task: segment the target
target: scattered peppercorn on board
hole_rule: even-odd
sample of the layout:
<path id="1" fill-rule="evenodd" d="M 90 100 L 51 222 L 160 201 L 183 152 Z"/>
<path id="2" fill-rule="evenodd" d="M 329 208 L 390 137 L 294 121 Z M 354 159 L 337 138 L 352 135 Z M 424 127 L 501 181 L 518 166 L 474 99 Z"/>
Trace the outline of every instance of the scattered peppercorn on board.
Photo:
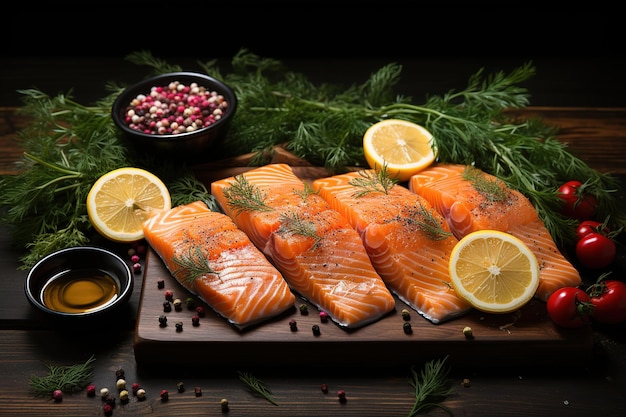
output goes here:
<path id="1" fill-rule="evenodd" d="M 298 296 L 293 309 L 277 318 L 243 331 L 237 330 L 200 300 L 192 295 L 171 276 L 156 253 L 149 249 L 147 254 L 134 343 L 135 358 L 139 366 L 160 365 L 254 366 L 263 365 L 356 365 L 370 363 L 374 365 L 406 365 L 447 354 L 451 362 L 472 364 L 493 363 L 493 358 L 505 355 L 508 363 L 536 365 L 575 360 L 588 360 L 591 356 L 593 343 L 591 329 L 558 329 L 545 313 L 545 303 L 534 299 L 516 313 L 497 315 L 473 311 L 465 316 L 435 325 L 397 299 L 395 311 L 375 323 L 351 331 L 341 328 L 330 320 L 324 321 L 315 307 Z M 173 302 L 170 312 L 163 311 L 167 291 L 171 291 L 172 300 L 180 300 L 180 307 L 176 308 Z M 199 306 L 204 309 L 204 317 L 195 317 Z M 161 325 L 164 316 L 167 323 Z"/>
<path id="2" fill-rule="evenodd" d="M 397 299 L 395 311 L 376 322 L 355 330 L 342 329 L 330 320 L 323 320 L 317 308 L 298 296 L 293 308 L 279 317 L 243 331 L 238 330 L 216 314 L 210 307 L 190 293 L 173 278 L 158 255 L 149 248 L 146 258 L 134 342 L 135 358 L 139 366 L 161 365 L 252 366 L 274 365 L 331 366 L 336 364 L 362 366 L 408 365 L 448 354 L 451 362 L 476 365 L 493 363 L 494 357 L 505 355 L 507 363 L 539 365 L 591 359 L 594 338 L 591 329 L 562 329 L 555 326 L 546 313 L 545 303 L 533 299 L 517 312 L 508 314 L 490 314 L 474 311 L 462 317 L 435 325 Z M 228 161 L 195 167 L 197 177 L 206 184 L 244 171 L 251 155 L 245 155 Z M 286 162 L 294 166 L 294 172 L 304 180 L 312 180 L 324 174 L 324 170 L 293 159 L 288 152 L 278 149 L 273 162 Z M 177 300 L 178 308 L 171 302 L 171 311 L 164 311 L 164 303 L 171 294 L 171 301 Z M 204 309 L 204 316 L 198 317 L 197 307 Z"/>

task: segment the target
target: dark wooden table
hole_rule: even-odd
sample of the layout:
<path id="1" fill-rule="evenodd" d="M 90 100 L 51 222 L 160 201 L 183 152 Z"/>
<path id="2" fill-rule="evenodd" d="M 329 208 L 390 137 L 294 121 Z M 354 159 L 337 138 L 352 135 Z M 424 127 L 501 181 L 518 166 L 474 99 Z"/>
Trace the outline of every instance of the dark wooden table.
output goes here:
<path id="1" fill-rule="evenodd" d="M 231 416 L 407 416 L 416 398 L 408 382 L 409 368 L 405 366 L 377 366 L 394 353 L 383 348 L 374 354 L 368 363 L 347 367 L 341 365 L 308 367 L 304 357 L 301 366 L 285 367 L 278 363 L 250 370 L 270 388 L 278 406 L 254 397 L 238 379 L 237 368 L 229 366 L 215 369 L 178 367 L 164 360 L 163 365 L 137 366 L 133 351 L 134 328 L 142 284 L 142 275 L 137 276 L 133 297 L 123 314 L 97 326 L 85 328 L 61 328 L 47 321 L 27 303 L 23 289 L 27 271 L 18 269 L 20 252 L 12 247 L 6 230 L 0 230 L 0 360 L 3 376 L 0 380 L 0 416 L 103 416 L 103 404 L 99 397 L 89 399 L 84 390 L 64 397 L 61 403 L 32 395 L 28 383 L 31 376 L 46 374 L 45 364 L 66 365 L 84 362 L 92 354 L 96 358 L 93 382 L 97 388 L 107 387 L 115 391 L 116 371 L 123 368 L 128 385 L 136 381 L 147 390 L 147 399 L 139 402 L 134 396 L 128 404 L 116 404 L 113 416 L 172 415 L 221 416 L 220 399 L 229 399 Z M 529 366 L 530 358 L 523 365 L 509 361 L 505 350 L 491 357 L 491 365 L 472 363 L 455 364 L 450 370 L 455 392 L 443 402 L 457 416 L 623 416 L 626 405 L 626 326 L 596 326 L 592 331 L 594 343 L 590 358 L 566 362 L 537 357 L 537 366 Z M 594 168 L 615 173 L 626 179 L 626 107 L 557 107 L 529 107 L 519 113 L 524 116 L 538 116 L 560 128 L 560 139 Z M 9 107 L 0 107 L 0 175 L 13 174 L 21 152 L 15 140 L 16 132 L 29 121 L 15 115 L 15 106 L 11 102 Z M 60 90 L 73 86 L 71 78 L 59 76 L 56 85 Z M 170 392 L 169 402 L 161 402 L 159 394 L 164 388 Z M 336 393 L 345 389 L 347 402 L 339 402 Z M 443 411 L 434 408 L 426 415 L 443 416 Z M 177 392 L 177 382 L 183 382 L 187 389 L 181 393 Z M 195 386 L 202 388 L 202 395 L 198 397 L 193 392 Z M 321 391 L 321 384 L 329 385 L 328 395 Z M 123 252 L 126 247 L 111 245 L 112 249 Z M 418 371 L 424 362 L 416 360 L 415 366 Z M 463 379 L 469 379 L 470 386 L 462 386 Z"/>

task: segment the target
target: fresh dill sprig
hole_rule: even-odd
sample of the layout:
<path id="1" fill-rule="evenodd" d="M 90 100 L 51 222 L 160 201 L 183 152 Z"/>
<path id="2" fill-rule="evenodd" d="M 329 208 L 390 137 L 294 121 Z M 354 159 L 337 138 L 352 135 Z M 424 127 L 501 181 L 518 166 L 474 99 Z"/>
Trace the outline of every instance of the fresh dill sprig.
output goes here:
<path id="1" fill-rule="evenodd" d="M 180 256 L 175 255 L 171 260 L 180 267 L 173 271 L 172 270 L 172 275 L 178 276 L 177 275 L 182 273 L 186 274 L 184 280 L 190 284 L 196 279 L 209 274 L 213 274 L 220 278 L 218 273 L 213 270 L 210 265 L 208 256 L 203 250 L 201 246 L 196 246 L 192 248 L 189 248 L 188 253 Z"/>
<path id="2" fill-rule="evenodd" d="M 243 174 L 234 176 L 234 181 L 230 183 L 230 186 L 224 189 L 224 195 L 227 201 L 227 204 L 234 210 L 235 214 L 247 211 L 260 211 L 262 212 L 273 211 L 274 209 L 265 203 L 266 195 L 262 190 L 248 181 Z"/>
<path id="3" fill-rule="evenodd" d="M 412 366 L 409 382 L 415 393 L 415 403 L 407 417 L 414 417 L 423 411 L 433 407 L 437 407 L 441 409 L 451 416 L 453 415 L 450 409 L 441 403 L 447 396 L 453 392 L 453 387 L 448 377 L 449 369 L 446 365 L 447 356 L 439 360 L 433 360 L 426 362 L 424 367 L 419 374 Z"/>
<path id="4" fill-rule="evenodd" d="M 295 193 L 300 196 L 303 202 L 307 202 L 306 201 L 309 195 L 315 194 L 319 194 L 319 192 L 314 189 L 310 183 L 305 182 L 304 184 L 304 188 L 301 190 L 294 190 L 294 194 Z"/>
<path id="5" fill-rule="evenodd" d="M 48 396 L 52 395 L 53 391 L 58 389 L 64 392 L 74 392 L 79 391 L 91 382 L 93 375 L 95 357 L 92 355 L 85 363 L 66 366 L 55 366 L 47 363 L 48 374 L 44 376 L 31 376 L 29 384 L 36 396 Z"/>
<path id="6" fill-rule="evenodd" d="M 126 60 L 132 63 L 139 65 L 145 65 L 153 68 L 153 73 L 148 75 L 157 75 L 165 73 L 174 72 L 179 72 L 183 70 L 179 65 L 173 64 L 161 59 L 155 57 L 150 51 L 146 50 L 142 50 L 140 51 L 135 51 L 131 53 L 126 56 Z"/>
<path id="7" fill-rule="evenodd" d="M 462 178 L 471 182 L 475 190 L 485 197 L 488 201 L 496 202 L 505 200 L 507 198 L 507 194 L 504 182 L 495 177 L 493 179 L 489 179 L 484 176 L 481 171 L 471 166 L 466 166 L 462 174 Z"/>
<path id="8" fill-rule="evenodd" d="M 378 192 L 387 194 L 391 188 L 397 184 L 397 179 L 391 178 L 386 165 L 385 165 L 379 170 L 359 170 L 358 173 L 359 177 L 349 180 L 349 184 L 360 189 L 360 190 L 354 193 L 354 196 L 358 198 L 372 192 Z"/>
<path id="9" fill-rule="evenodd" d="M 450 231 L 445 230 L 435 214 L 434 209 L 429 210 L 420 203 L 416 215 L 420 218 L 416 220 L 419 228 L 429 239 L 436 240 L 443 240 L 453 235 Z M 410 217 L 415 218 L 415 215 Z"/>
<path id="10" fill-rule="evenodd" d="M 278 406 L 278 404 L 273 398 L 271 390 L 260 380 L 248 372 L 238 371 L 239 378 L 242 382 L 246 384 L 251 393 L 256 396 L 262 398 L 266 400 L 272 404 Z"/>
<path id="11" fill-rule="evenodd" d="M 320 241 L 321 237 L 316 232 L 315 224 L 311 221 L 306 221 L 301 218 L 297 212 L 286 212 L 280 214 L 281 225 L 278 231 L 280 233 L 284 233 L 295 234 L 307 237 L 313 238 L 316 244 Z"/>

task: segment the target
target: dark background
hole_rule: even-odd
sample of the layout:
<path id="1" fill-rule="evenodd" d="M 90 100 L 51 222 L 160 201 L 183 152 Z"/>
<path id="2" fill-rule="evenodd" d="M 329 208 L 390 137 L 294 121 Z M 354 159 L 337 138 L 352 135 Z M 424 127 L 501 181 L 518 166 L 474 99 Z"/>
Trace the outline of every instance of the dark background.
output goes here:
<path id="1" fill-rule="evenodd" d="M 103 96 L 106 81 L 129 83 L 145 76 L 148 70 L 124 60 L 130 52 L 148 50 L 158 57 L 182 66 L 186 70 L 198 70 L 197 62 L 216 58 L 225 66 L 240 48 L 246 48 L 258 55 L 282 60 L 290 69 L 307 74 L 313 81 L 346 84 L 362 83 L 375 71 L 391 61 L 403 64 L 403 70 L 398 92 L 420 102 L 426 97 L 465 87 L 469 75 L 484 67 L 487 72 L 507 71 L 531 61 L 536 68 L 537 74 L 524 84 L 531 96 L 530 104 L 536 106 L 587 106 L 626 107 L 626 58 L 623 14 L 601 2 L 583 6 L 514 1 L 498 2 L 347 1 L 199 1 L 55 2 L 42 6 L 15 3 L 13 13 L 4 13 L 0 30 L 4 45 L 0 53 L 0 106 L 16 106 L 22 102 L 18 89 L 36 87 L 51 95 L 69 92 L 80 101 L 91 102 Z"/>

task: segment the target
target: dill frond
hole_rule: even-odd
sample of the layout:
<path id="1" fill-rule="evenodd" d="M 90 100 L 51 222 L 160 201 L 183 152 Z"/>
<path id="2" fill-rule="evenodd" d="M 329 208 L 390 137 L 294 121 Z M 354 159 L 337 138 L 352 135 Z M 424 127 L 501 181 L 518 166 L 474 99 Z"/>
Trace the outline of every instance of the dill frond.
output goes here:
<path id="1" fill-rule="evenodd" d="M 388 171 L 386 164 L 381 169 L 376 171 L 372 170 L 361 170 L 357 172 L 359 176 L 350 180 L 349 184 L 360 189 L 354 193 L 354 197 L 358 198 L 363 196 L 372 192 L 378 192 L 387 194 L 391 188 L 397 184 L 397 179 L 390 177 Z"/>
<path id="2" fill-rule="evenodd" d="M 213 270 L 210 265 L 208 256 L 199 245 L 192 248 L 190 247 L 187 254 L 179 256 L 174 256 L 172 260 L 179 267 L 171 273 L 174 275 L 185 274 L 185 280 L 190 284 L 198 278 L 206 275 L 213 274 L 220 278 L 218 273 Z"/>
<path id="3" fill-rule="evenodd" d="M 413 417 L 425 410 L 434 407 L 438 407 L 452 417 L 452 411 L 441 403 L 447 396 L 453 392 L 453 388 L 451 382 L 448 377 L 449 369 L 446 365 L 447 356 L 440 360 L 426 362 L 425 366 L 419 373 L 412 367 L 409 381 L 409 385 L 414 389 L 415 397 L 415 402 L 407 417 Z"/>
<path id="4" fill-rule="evenodd" d="M 262 398 L 266 400 L 272 404 L 278 406 L 278 404 L 273 398 L 271 390 L 259 379 L 250 373 L 246 372 L 238 371 L 239 378 L 248 388 L 252 394 L 258 397 Z"/>
<path id="5" fill-rule="evenodd" d="M 280 233 L 284 233 L 295 234 L 307 237 L 313 238 L 317 244 L 321 238 L 316 232 L 315 224 L 311 221 L 304 220 L 295 212 L 287 212 L 280 215 L 281 225 L 278 231 Z"/>
<path id="6" fill-rule="evenodd" d="M 244 175 L 236 175 L 231 185 L 224 190 L 224 195 L 227 201 L 227 204 L 234 210 L 235 214 L 247 211 L 271 211 L 275 210 L 264 202 L 266 197 L 263 191 L 254 185 L 248 182 Z"/>
<path id="7" fill-rule="evenodd" d="M 474 189 L 484 196 L 488 200 L 494 202 L 502 201 L 507 198 L 507 194 L 504 182 L 495 177 L 492 179 L 486 178 L 481 171 L 471 166 L 466 166 L 462 174 L 462 178 L 471 182 Z"/>

